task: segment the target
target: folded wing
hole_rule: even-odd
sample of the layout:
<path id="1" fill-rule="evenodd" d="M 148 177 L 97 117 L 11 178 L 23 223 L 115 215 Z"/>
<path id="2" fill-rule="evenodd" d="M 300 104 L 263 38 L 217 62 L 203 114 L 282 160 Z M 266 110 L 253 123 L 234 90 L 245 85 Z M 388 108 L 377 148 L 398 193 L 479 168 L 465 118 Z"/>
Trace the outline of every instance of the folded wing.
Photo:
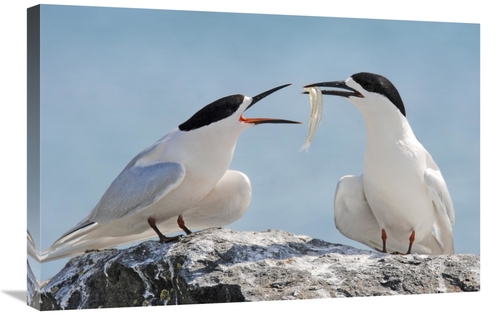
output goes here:
<path id="1" fill-rule="evenodd" d="M 429 196 L 434 206 L 436 219 L 434 225 L 436 236 L 443 249 L 443 254 L 454 254 L 454 248 L 452 231 L 452 227 L 451 227 L 455 220 L 454 209 L 450 195 L 445 182 L 439 170 L 428 168 L 424 174 L 424 180 L 428 189 Z"/>
<path id="2" fill-rule="evenodd" d="M 42 260 L 46 261 L 67 256 L 75 255 L 83 252 L 88 249 L 101 249 L 126 243 L 136 239 L 135 235 L 112 237 L 103 236 L 103 230 L 111 221 L 123 218 L 138 213 L 159 200 L 180 185 L 185 175 L 185 169 L 182 164 L 169 162 L 159 162 L 142 166 L 133 165 L 124 169 L 108 188 L 96 206 L 89 215 L 62 236 L 47 250 L 41 254 Z"/>

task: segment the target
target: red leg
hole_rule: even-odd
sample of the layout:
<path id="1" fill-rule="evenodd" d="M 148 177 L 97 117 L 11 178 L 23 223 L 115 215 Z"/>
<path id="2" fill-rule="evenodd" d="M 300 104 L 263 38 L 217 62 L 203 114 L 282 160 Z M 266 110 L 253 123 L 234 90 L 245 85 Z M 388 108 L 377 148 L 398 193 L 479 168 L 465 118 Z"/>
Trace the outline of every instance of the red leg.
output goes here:
<path id="1" fill-rule="evenodd" d="M 151 217 L 147 219 L 150 226 L 157 234 L 161 243 L 165 243 L 177 240 L 180 238 L 180 234 L 179 236 L 169 237 L 164 236 L 159 230 L 156 225 L 156 220 L 153 218 Z"/>
<path id="2" fill-rule="evenodd" d="M 190 235 L 192 233 L 185 225 L 185 223 L 183 219 L 182 215 L 179 215 L 177 221 L 179 227 L 188 235 Z"/>
<path id="3" fill-rule="evenodd" d="M 384 228 L 383 230 L 382 228 L 382 237 L 381 237 L 383 241 L 383 247 L 382 252 L 387 253 L 386 246 L 387 235 Z"/>
<path id="4" fill-rule="evenodd" d="M 411 251 L 412 245 L 415 239 L 415 231 L 412 231 L 412 232 L 409 239 L 409 246 L 408 250 L 406 254 L 411 254 Z"/>

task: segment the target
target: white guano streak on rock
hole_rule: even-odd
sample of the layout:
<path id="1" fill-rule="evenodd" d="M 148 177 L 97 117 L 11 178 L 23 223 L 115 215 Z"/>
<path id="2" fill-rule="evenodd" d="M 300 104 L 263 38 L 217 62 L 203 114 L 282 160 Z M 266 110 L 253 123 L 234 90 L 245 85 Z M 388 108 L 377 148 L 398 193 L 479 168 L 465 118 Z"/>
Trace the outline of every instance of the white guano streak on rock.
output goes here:
<path id="1" fill-rule="evenodd" d="M 148 295 L 149 296 L 154 297 L 154 295 L 151 291 L 151 285 L 149 280 L 144 275 L 140 269 L 139 266 L 139 264 L 136 264 L 130 267 L 139 275 L 139 276 L 142 280 L 145 285 L 146 285 L 145 290 L 143 294 L 144 299 L 147 300 Z"/>
<path id="2" fill-rule="evenodd" d="M 78 285 L 68 286 L 65 291 L 60 291 L 56 292 L 63 295 L 60 299 L 61 307 L 63 310 L 68 306 L 68 302 L 70 298 L 74 292 L 79 292 L 81 297 L 80 305 L 86 304 L 90 294 L 86 290 L 87 286 L 85 285 L 86 281 L 85 280 L 90 277 L 94 275 L 95 269 L 89 268 L 82 273 L 76 282 L 74 282 Z"/>
<path id="3" fill-rule="evenodd" d="M 174 289 L 174 304 L 177 305 L 178 305 L 177 289 L 176 288 L 174 280 L 175 278 L 175 273 L 173 264 L 171 260 L 171 258 L 170 249 L 165 256 L 164 259 L 168 265 L 169 269 L 171 282 Z"/>
<path id="4" fill-rule="evenodd" d="M 111 264 L 112 265 L 120 256 L 121 255 L 119 255 L 115 256 L 116 257 L 110 259 L 104 264 L 103 271 L 106 277 L 107 280 L 109 277 L 108 272 L 107 274 L 107 270 Z"/>

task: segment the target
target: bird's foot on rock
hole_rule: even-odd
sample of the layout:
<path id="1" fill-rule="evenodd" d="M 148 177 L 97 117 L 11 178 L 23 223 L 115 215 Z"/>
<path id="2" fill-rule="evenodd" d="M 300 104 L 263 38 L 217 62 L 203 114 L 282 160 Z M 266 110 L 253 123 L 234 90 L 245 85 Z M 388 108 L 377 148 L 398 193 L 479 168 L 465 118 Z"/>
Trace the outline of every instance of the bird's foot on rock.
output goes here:
<path id="1" fill-rule="evenodd" d="M 176 241 L 180 240 L 182 236 L 180 235 L 175 236 L 171 237 L 167 237 L 163 235 L 159 237 L 159 242 L 162 243 L 167 243 Z"/>

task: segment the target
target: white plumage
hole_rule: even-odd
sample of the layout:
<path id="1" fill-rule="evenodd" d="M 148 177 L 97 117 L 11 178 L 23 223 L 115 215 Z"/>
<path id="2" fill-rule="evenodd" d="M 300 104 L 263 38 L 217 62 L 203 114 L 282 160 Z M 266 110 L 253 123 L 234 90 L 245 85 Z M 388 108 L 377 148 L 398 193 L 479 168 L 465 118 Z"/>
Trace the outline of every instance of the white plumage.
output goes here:
<path id="1" fill-rule="evenodd" d="M 322 94 L 344 96 L 355 105 L 363 115 L 365 121 L 367 136 L 362 176 L 345 176 L 339 181 L 335 195 L 334 206 L 335 223 L 340 232 L 347 237 L 379 250 L 404 253 L 441 254 L 454 254 L 452 230 L 451 226 L 454 222 L 454 210 L 449 192 L 439 169 L 431 156 L 416 138 L 406 118 L 405 108 L 398 92 L 389 80 L 379 75 L 368 73 L 358 73 L 343 81 L 336 81 L 311 84 L 305 87 L 318 86 L 335 88 L 331 90 L 322 90 Z"/>
<path id="2" fill-rule="evenodd" d="M 252 98 L 242 95 L 233 95 L 222 98 L 206 106 L 196 113 L 192 117 L 136 156 L 130 162 L 111 184 L 92 211 L 77 224 L 61 237 L 47 250 L 40 253 L 28 246 L 29 254 L 41 262 L 80 254 L 89 249 L 101 249 L 150 238 L 157 235 L 162 242 L 174 240 L 178 237 L 168 238 L 163 235 L 183 230 L 190 234 L 189 228 L 198 229 L 227 225 L 240 218 L 247 209 L 251 199 L 251 186 L 248 177 L 240 172 L 227 170 L 231 162 L 238 137 L 242 131 L 258 124 L 273 123 L 298 123 L 293 121 L 267 118 L 245 118 L 242 113 L 260 100 L 287 85 L 283 85 L 260 94 Z"/>

